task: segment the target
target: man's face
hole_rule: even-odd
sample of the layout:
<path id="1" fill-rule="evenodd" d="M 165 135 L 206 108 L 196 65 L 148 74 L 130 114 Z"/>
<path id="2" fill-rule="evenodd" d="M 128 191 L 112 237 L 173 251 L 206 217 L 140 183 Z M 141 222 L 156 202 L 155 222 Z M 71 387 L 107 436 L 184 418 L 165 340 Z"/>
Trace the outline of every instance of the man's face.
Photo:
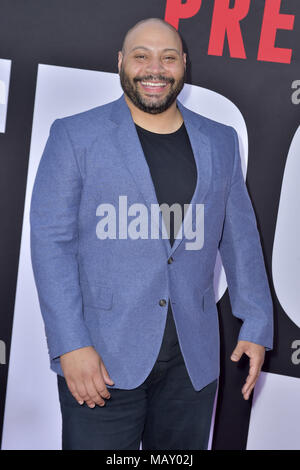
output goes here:
<path id="1" fill-rule="evenodd" d="M 155 114 L 162 113 L 170 107 L 182 89 L 185 81 L 185 74 L 186 54 L 182 53 L 181 44 L 180 40 L 175 33 L 163 25 L 151 23 L 141 25 L 129 34 L 124 47 L 124 55 L 119 51 L 119 61 L 118 63 L 121 85 L 125 94 L 129 97 L 133 104 L 143 111 L 148 113 Z"/>

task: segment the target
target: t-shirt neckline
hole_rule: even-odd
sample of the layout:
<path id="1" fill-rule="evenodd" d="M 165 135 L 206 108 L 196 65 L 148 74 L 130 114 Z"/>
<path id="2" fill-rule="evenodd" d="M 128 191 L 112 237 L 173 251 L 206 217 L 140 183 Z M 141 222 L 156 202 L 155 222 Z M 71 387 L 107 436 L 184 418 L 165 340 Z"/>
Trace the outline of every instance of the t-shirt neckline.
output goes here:
<path id="1" fill-rule="evenodd" d="M 137 129 L 142 132 L 146 134 L 149 134 L 160 137 L 168 137 L 173 136 L 178 134 L 183 131 L 184 125 L 184 120 L 181 125 L 176 131 L 169 133 L 158 133 L 150 131 L 142 127 L 135 123 L 134 123 Z"/>

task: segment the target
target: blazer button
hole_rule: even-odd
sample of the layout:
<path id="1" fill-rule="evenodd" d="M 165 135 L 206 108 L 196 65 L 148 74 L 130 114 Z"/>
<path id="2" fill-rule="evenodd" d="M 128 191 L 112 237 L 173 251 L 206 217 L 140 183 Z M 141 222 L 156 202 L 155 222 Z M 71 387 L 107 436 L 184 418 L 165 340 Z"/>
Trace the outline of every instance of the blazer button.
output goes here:
<path id="1" fill-rule="evenodd" d="M 165 299 L 161 299 L 159 302 L 160 307 L 161 306 L 165 306 L 166 304 L 166 300 Z"/>
<path id="2" fill-rule="evenodd" d="M 168 259 L 168 264 L 171 264 L 174 260 L 172 256 Z"/>

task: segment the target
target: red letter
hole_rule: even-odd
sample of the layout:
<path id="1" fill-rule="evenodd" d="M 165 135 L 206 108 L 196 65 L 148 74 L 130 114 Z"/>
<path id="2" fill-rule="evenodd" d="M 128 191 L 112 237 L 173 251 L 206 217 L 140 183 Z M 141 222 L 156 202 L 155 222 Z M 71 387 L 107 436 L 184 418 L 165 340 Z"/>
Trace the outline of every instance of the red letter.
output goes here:
<path id="1" fill-rule="evenodd" d="M 281 0 L 266 0 L 264 15 L 261 33 L 258 55 L 258 60 L 283 63 L 290 63 L 291 61 L 292 50 L 290 49 L 277 48 L 274 46 L 276 38 L 277 29 L 293 30 L 295 15 L 279 14 L 281 4 Z"/>
<path id="2" fill-rule="evenodd" d="M 236 0 L 235 3 L 234 8 L 229 8 L 230 0 L 215 0 L 214 10 L 211 29 L 208 53 L 210 55 L 222 56 L 224 45 L 225 33 L 227 33 L 229 48 L 231 57 L 245 59 L 246 57 L 240 26 L 240 21 L 247 16 L 248 12 L 249 12 L 250 0 Z"/>
<path id="3" fill-rule="evenodd" d="M 199 10 L 202 4 L 202 0 L 188 0 L 183 4 L 181 0 L 167 0 L 165 15 L 164 19 L 178 30 L 179 22 L 180 18 L 184 19 L 189 18 L 195 15 Z"/>

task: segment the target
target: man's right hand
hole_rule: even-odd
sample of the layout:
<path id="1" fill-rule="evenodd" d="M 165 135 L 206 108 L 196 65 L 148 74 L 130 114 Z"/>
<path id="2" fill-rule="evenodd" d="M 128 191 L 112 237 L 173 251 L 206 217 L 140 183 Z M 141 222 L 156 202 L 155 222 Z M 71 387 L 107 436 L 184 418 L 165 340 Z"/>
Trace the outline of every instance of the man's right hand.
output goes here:
<path id="1" fill-rule="evenodd" d="M 114 385 L 114 381 L 110 378 L 106 368 L 101 358 L 94 348 L 90 346 L 87 346 L 64 354 L 60 356 L 60 361 L 66 382 L 71 393 L 80 405 L 85 401 L 90 408 L 94 408 L 96 404 L 103 407 L 105 404 L 104 398 L 109 400 L 110 394 L 105 384 Z"/>

